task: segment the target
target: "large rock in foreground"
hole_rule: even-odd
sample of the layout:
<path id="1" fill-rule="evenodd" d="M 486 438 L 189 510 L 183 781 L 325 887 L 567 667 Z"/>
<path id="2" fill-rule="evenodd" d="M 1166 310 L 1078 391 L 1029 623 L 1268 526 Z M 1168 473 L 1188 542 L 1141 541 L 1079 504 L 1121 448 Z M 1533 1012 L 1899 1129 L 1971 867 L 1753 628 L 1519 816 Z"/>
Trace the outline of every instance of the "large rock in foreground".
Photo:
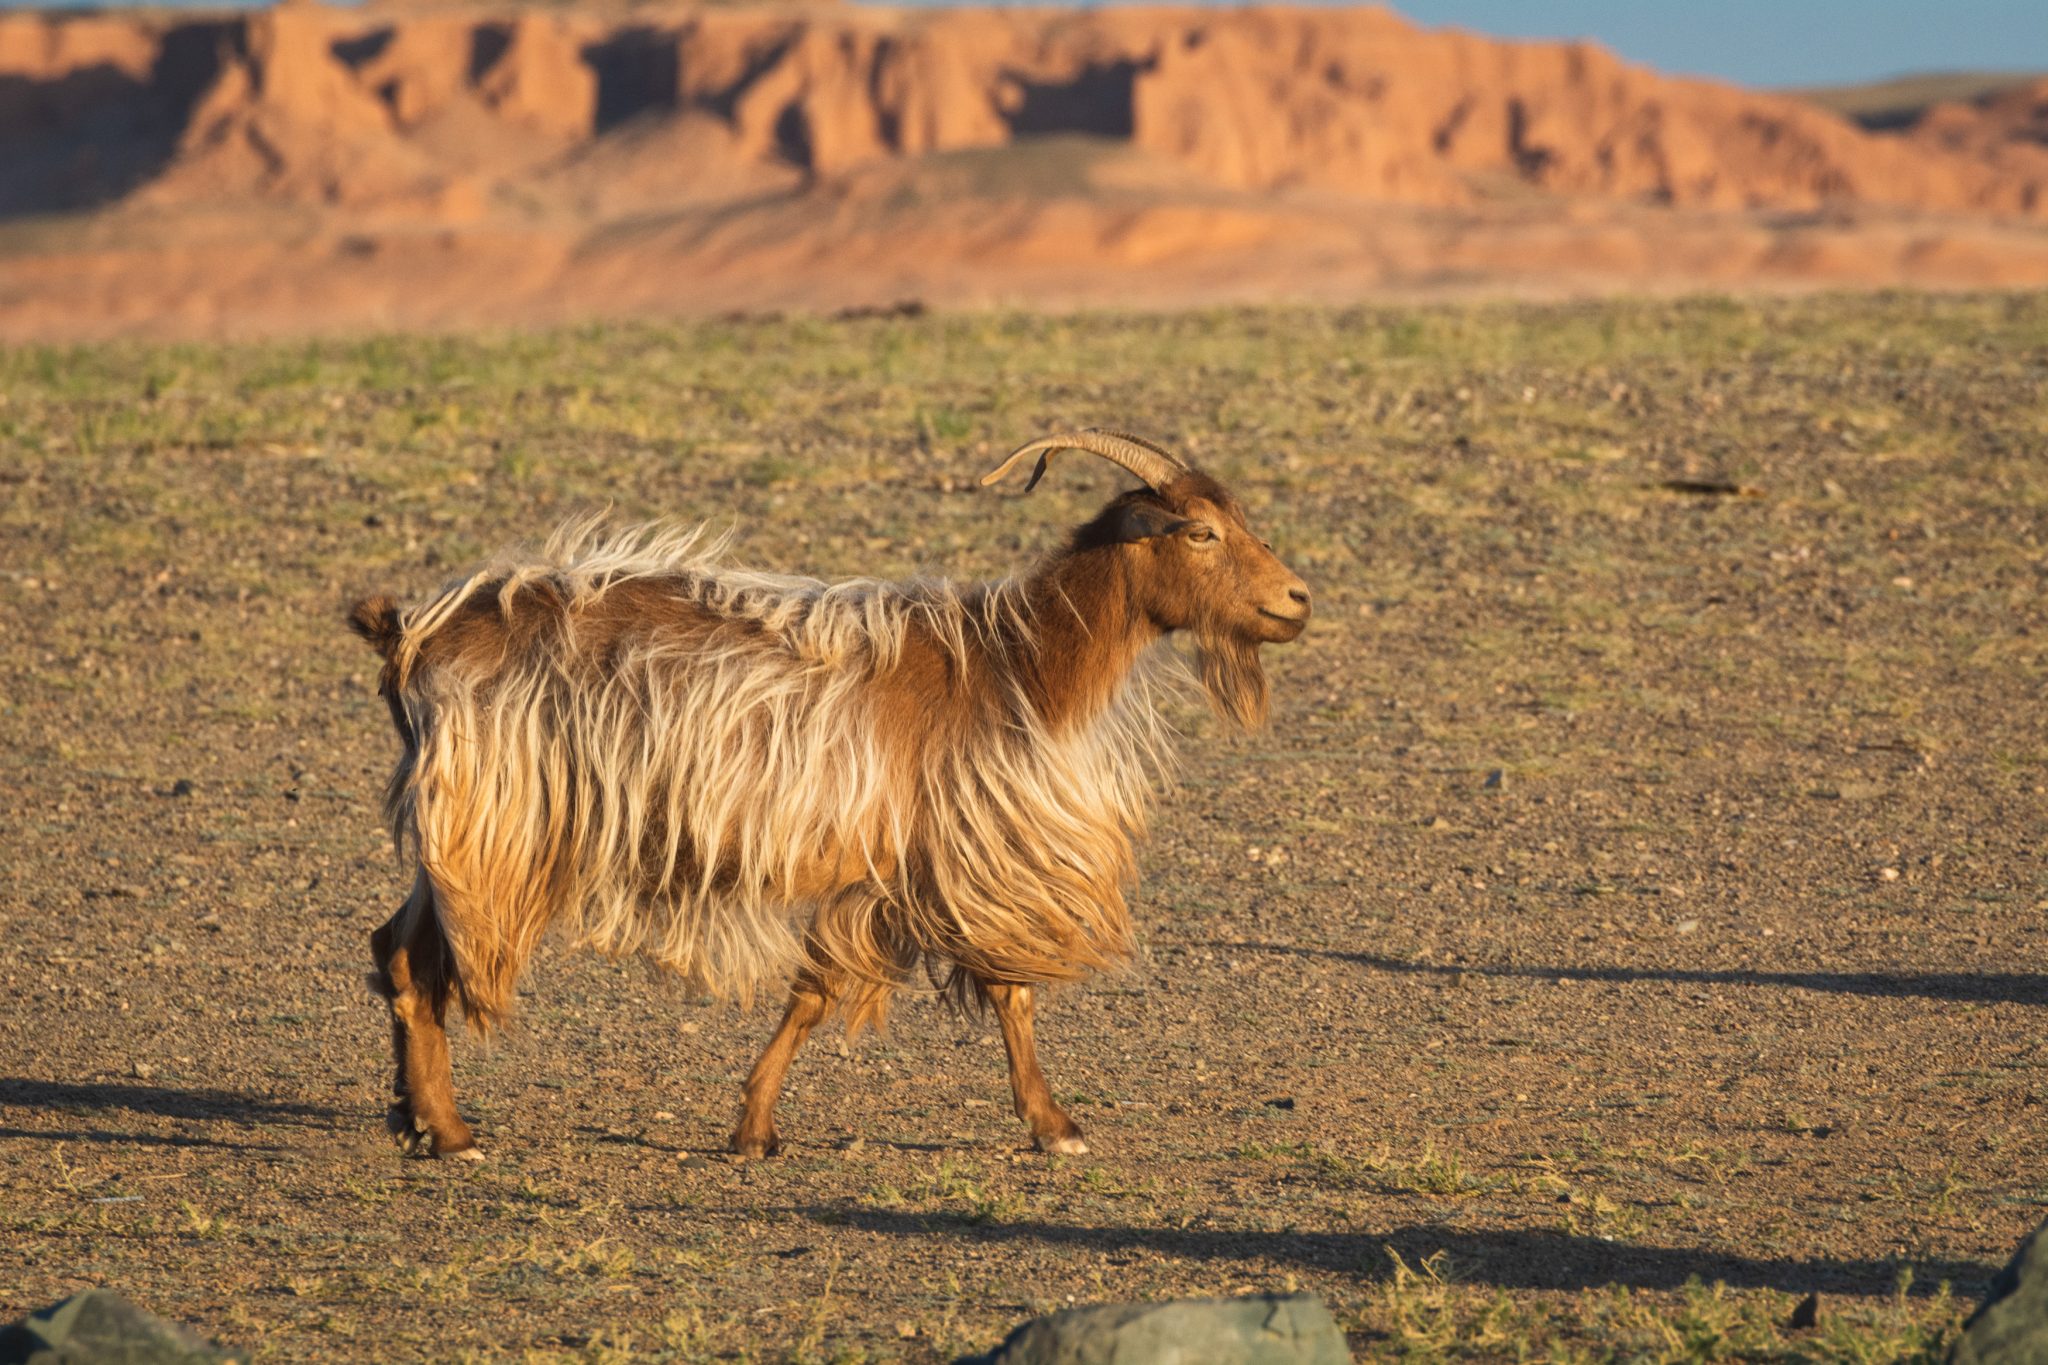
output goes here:
<path id="1" fill-rule="evenodd" d="M 2043 1224 L 2021 1242 L 2013 1258 L 1993 1281 L 1985 1299 L 1968 1320 L 1951 1353 L 1949 1365 L 2013 1365 L 2048 1360 L 2048 1236 L 2048 1223 Z"/>
<path id="2" fill-rule="evenodd" d="M 1023 1324 L 990 1354 L 964 1359 L 959 1365 L 1351 1365 L 1350 1352 L 1326 1305 L 1312 1294 L 1225 1299 L 1195 1299 L 1093 1306 L 1064 1311 Z"/>
<path id="3" fill-rule="evenodd" d="M 227 1365 L 240 1358 L 222 1351 L 184 1327 L 158 1318 L 107 1289 L 90 1289 L 0 1329 L 0 1365 Z"/>

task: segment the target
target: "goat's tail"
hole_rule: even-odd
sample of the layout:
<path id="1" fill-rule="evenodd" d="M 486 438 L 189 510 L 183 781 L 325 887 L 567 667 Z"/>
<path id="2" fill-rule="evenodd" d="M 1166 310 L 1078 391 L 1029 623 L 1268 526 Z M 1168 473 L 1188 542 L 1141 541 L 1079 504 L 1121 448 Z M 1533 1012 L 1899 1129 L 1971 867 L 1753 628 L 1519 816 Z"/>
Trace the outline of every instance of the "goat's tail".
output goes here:
<path id="1" fill-rule="evenodd" d="M 352 606 L 347 617 L 351 630 L 369 642 L 385 662 L 378 688 L 387 705 L 394 726 L 404 746 L 404 754 L 388 785 L 385 803 L 387 817 L 391 822 L 396 842 L 403 847 L 402 797 L 407 790 L 419 747 L 414 723 L 400 694 L 402 678 L 398 658 L 404 632 L 401 611 L 391 597 L 380 594 L 361 599 Z"/>
<path id="2" fill-rule="evenodd" d="M 388 664 L 394 662 L 403 632 L 401 613 L 395 601 L 390 596 L 381 594 L 365 598 L 353 604 L 348 615 L 348 622 L 353 631 L 371 644 Z"/>

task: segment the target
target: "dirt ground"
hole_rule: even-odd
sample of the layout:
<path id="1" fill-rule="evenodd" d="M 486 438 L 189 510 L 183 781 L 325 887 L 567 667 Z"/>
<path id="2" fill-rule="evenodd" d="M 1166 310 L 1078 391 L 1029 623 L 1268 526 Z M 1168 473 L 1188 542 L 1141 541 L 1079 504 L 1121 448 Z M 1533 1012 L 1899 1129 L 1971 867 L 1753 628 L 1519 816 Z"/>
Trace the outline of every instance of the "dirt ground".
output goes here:
<path id="1" fill-rule="evenodd" d="M 951 1359 L 1037 1311 L 1096 1300 L 1305 1287 L 1328 1298 L 1362 1358 L 1894 1359 L 1933 1349 L 2048 1204 L 2044 784 L 2048 784 L 2048 299 L 2038 295 L 1063 318 L 984 316 L 600 329 L 490 339 L 0 351 L 0 1318 L 99 1283 L 267 1359 Z M 805 572 L 997 574 L 1022 565 L 1117 486 L 1108 468 L 1061 467 L 1030 497 L 972 486 L 1007 446 L 1062 423 L 1112 422 L 1171 440 L 1236 486 L 1319 600 L 1304 640 L 1272 651 L 1274 722 L 1245 740 L 1188 708 L 1183 772 L 1144 855 L 1140 958 L 1041 1010 L 1047 1069 L 1095 1151 L 1047 1160 L 1011 1116 L 994 1027 L 907 993 L 890 1033 L 842 1048 L 831 1029 L 800 1057 L 782 1111 L 785 1157 L 747 1164 L 722 1154 L 742 1077 L 775 1014 L 703 999 L 640 966 L 542 950 L 505 1037 L 456 1040 L 457 1092 L 491 1156 L 480 1166 L 403 1159 L 383 1137 L 386 1026 L 363 984 L 367 935 L 404 893 L 375 810 L 395 744 L 342 606 L 363 590 L 425 591 L 462 564 L 587 506 L 738 522 L 747 558 Z M 1814 1330 L 1783 1325 L 1807 1293 L 1821 1296 Z"/>

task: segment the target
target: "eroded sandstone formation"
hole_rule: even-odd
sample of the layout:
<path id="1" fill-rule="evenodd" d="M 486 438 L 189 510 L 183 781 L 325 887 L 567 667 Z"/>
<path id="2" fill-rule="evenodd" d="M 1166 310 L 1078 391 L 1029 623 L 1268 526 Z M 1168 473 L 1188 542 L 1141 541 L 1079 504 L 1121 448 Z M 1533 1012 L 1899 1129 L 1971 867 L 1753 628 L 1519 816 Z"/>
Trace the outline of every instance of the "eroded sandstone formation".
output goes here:
<path id="1" fill-rule="evenodd" d="M 620 23 L 543 12 L 382 14 L 291 4 L 244 16 L 199 20 L 22 14 L 0 17 L 0 156 L 13 212 L 73 207 L 142 192 L 157 205 L 239 196 L 301 204 L 380 205 L 471 216 L 485 193 L 517 190 L 615 138 L 649 145 L 661 176 L 683 197 L 698 177 L 737 186 L 788 174 L 828 178 L 874 162 L 1064 133 L 1112 139 L 1167 158 L 1222 189 L 1304 187 L 1399 203 L 1457 206 L 1520 189 L 1687 207 L 1811 209 L 1831 204 L 1881 204 L 1970 213 L 2041 214 L 2048 171 L 2010 156 L 1983 111 L 1944 112 L 1942 136 L 1881 137 L 1799 102 L 1633 68 L 1595 45 L 1510 42 L 1416 27 L 1386 9 L 789 11 L 724 9 L 652 13 Z M 649 137 L 664 125 L 695 126 L 694 139 Z"/>
<path id="2" fill-rule="evenodd" d="M 1590 44 L 1513 42 L 1416 26 L 1383 8 L 885 10 L 834 6 L 623 10 L 332 8 L 291 0 L 270 10 L 225 15 L 0 13 L 0 217 L 24 224 L 0 251 L 0 337 L 461 325 L 750 307 L 838 307 L 917 293 L 948 301 L 1167 305 L 1258 298 L 1350 297 L 1387 289 L 1536 290 L 1894 284 L 1972 286 L 2048 283 L 2048 96 L 2040 86 L 1934 112 L 1901 133 L 1874 133 L 1798 100 L 1654 74 Z"/>

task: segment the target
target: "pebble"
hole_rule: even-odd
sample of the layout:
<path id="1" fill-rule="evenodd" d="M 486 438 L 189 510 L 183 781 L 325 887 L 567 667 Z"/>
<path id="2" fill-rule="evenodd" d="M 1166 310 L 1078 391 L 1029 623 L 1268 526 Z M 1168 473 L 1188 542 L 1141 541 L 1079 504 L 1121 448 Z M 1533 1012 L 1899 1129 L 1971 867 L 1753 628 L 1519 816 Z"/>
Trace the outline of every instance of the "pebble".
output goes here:
<path id="1" fill-rule="evenodd" d="M 1886 866 L 1880 869 L 1877 875 L 1880 880 L 1888 882 L 1898 880 L 1900 876 L 1899 870 L 1895 867 Z"/>

